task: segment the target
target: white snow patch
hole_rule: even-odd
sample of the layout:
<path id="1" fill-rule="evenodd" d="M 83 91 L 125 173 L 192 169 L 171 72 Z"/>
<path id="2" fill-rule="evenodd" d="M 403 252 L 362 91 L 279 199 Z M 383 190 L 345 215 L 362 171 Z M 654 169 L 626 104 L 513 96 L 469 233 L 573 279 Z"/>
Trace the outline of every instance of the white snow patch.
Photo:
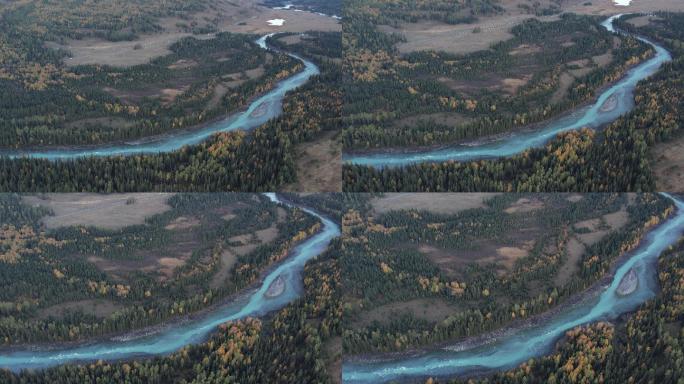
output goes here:
<path id="1" fill-rule="evenodd" d="M 632 0 L 613 0 L 615 4 L 615 5 L 622 6 L 629 6 L 631 4 Z"/>
<path id="2" fill-rule="evenodd" d="M 286 19 L 274 19 L 270 20 L 267 20 L 267 23 L 271 26 L 281 26 L 284 24 L 285 20 Z"/>

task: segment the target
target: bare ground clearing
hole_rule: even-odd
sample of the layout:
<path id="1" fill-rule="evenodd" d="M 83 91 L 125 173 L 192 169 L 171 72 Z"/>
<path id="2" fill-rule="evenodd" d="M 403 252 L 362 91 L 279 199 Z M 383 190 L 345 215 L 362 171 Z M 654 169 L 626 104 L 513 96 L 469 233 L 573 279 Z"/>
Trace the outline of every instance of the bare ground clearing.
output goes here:
<path id="1" fill-rule="evenodd" d="M 247 81 L 261 77 L 266 72 L 262 64 L 259 67 L 244 71 L 244 77 L 242 73 L 233 73 L 222 76 L 225 80 L 218 83 L 214 88 L 213 95 L 204 110 L 209 110 L 218 106 L 221 100 L 228 92 L 228 91 L 241 85 Z"/>
<path id="2" fill-rule="evenodd" d="M 198 226 L 200 222 L 199 218 L 195 217 L 180 216 L 175 219 L 164 228 L 170 230 L 176 230 L 180 229 L 183 230 Z"/>
<path id="3" fill-rule="evenodd" d="M 252 233 L 255 235 L 259 242 L 265 243 L 274 240 L 278 234 L 278 230 L 275 224 L 265 229 L 259 230 Z M 245 244 L 250 242 L 252 238 L 252 234 L 243 234 L 245 235 L 240 235 L 229 238 L 229 242 L 237 242 Z"/>
<path id="4" fill-rule="evenodd" d="M 516 260 L 525 257 L 529 255 L 529 253 L 533 248 L 536 242 L 535 240 L 529 240 L 524 242 L 519 246 L 505 246 L 497 248 L 496 252 L 497 256 L 496 262 L 505 266 L 505 269 L 512 270 Z"/>
<path id="5" fill-rule="evenodd" d="M 544 49 L 538 45 L 520 44 L 522 45 L 520 45 L 509 52 L 509 55 L 515 56 L 520 55 L 527 55 L 540 52 Z"/>
<path id="6" fill-rule="evenodd" d="M 581 257 L 585 252 L 586 248 L 585 245 L 574 237 L 568 241 L 566 252 L 566 259 L 564 264 L 559 268 L 559 272 L 554 278 L 554 284 L 559 287 L 565 285 L 579 269 L 579 262 Z"/>
<path id="7" fill-rule="evenodd" d="M 534 69 L 533 65 L 526 68 L 519 68 L 515 77 L 510 77 L 504 78 L 494 74 L 489 74 L 485 79 L 454 79 L 446 77 L 440 77 L 436 79 L 451 89 L 455 90 L 467 95 L 475 95 L 480 93 L 484 90 L 498 92 L 502 92 L 508 95 L 512 95 L 516 94 L 518 89 L 526 84 L 531 80 Z"/>
<path id="8" fill-rule="evenodd" d="M 220 259 L 221 266 L 218 272 L 213 276 L 210 284 L 211 288 L 215 289 L 220 287 L 224 285 L 229 276 L 230 272 L 237 261 L 237 256 L 232 250 L 227 249 L 222 252 Z"/>
<path id="9" fill-rule="evenodd" d="M 574 224 L 574 228 L 585 228 L 591 231 L 590 233 L 577 234 L 570 238 L 567 245 L 566 259 L 564 263 L 560 268 L 558 273 L 554 278 L 554 284 L 559 287 L 565 285 L 579 269 L 579 263 L 582 256 L 586 252 L 586 247 L 595 244 L 607 235 L 614 230 L 618 230 L 626 225 L 629 220 L 629 215 L 624 205 L 620 210 L 604 215 L 600 218 L 595 218 L 582 221 Z M 609 228 L 601 228 L 601 223 L 605 223 Z M 634 203 L 631 197 L 628 204 Z"/>
<path id="10" fill-rule="evenodd" d="M 24 203 L 34 206 L 44 206 L 53 210 L 55 216 L 45 216 L 42 221 L 48 229 L 77 225 L 88 226 L 93 226 L 106 229 L 117 229 L 132 225 L 144 223 L 145 218 L 164 212 L 172 208 L 166 202 L 174 194 L 164 193 L 137 193 L 106 195 L 86 193 L 73 193 L 69 194 L 53 194 L 22 196 Z"/>
<path id="11" fill-rule="evenodd" d="M 65 123 L 65 127 L 70 128 L 81 128 L 87 126 L 104 126 L 110 128 L 114 130 L 132 127 L 135 123 L 132 121 L 119 117 L 100 117 L 96 118 L 86 118 Z"/>
<path id="12" fill-rule="evenodd" d="M 176 268 L 183 266 L 190 257 L 198 245 L 195 241 L 189 241 L 188 242 L 174 243 L 172 250 L 168 247 L 150 252 L 145 252 L 140 260 L 116 260 L 108 259 L 98 256 L 90 256 L 86 259 L 92 263 L 100 270 L 106 273 L 115 280 L 120 281 L 127 281 L 130 274 L 142 272 L 156 276 L 158 281 L 162 282 L 172 278 L 175 272 Z"/>
<path id="13" fill-rule="evenodd" d="M 268 243 L 274 240 L 278 234 L 277 226 L 274 224 L 268 228 L 254 232 L 257 242 L 252 242 L 253 238 L 252 234 L 248 234 L 231 237 L 227 241 L 240 243 L 243 245 L 231 246 L 224 249 L 221 255 L 220 260 L 221 265 L 219 270 L 212 278 L 210 285 L 213 288 L 218 288 L 225 284 L 230 272 L 240 256 L 247 254 L 255 249 L 260 245 Z M 282 222 L 286 216 L 286 211 L 279 207 L 277 211 L 278 213 L 278 222 Z"/>
<path id="14" fill-rule="evenodd" d="M 296 34 L 294 35 L 290 35 L 284 36 L 278 39 L 288 45 L 296 44 L 302 41 L 302 35 L 300 34 Z"/>
<path id="15" fill-rule="evenodd" d="M 516 202 L 512 204 L 507 208 L 503 211 L 509 214 L 530 212 L 544 207 L 544 202 L 535 198 L 519 198 Z"/>
<path id="16" fill-rule="evenodd" d="M 87 300 L 74 301 L 61 303 L 39 310 L 37 316 L 38 319 L 45 319 L 51 317 L 60 318 L 69 312 L 82 312 L 85 314 L 93 315 L 99 318 L 104 318 L 123 308 L 122 306 L 109 300 L 103 299 L 89 299 Z"/>
<path id="17" fill-rule="evenodd" d="M 447 126 L 458 126 L 472 121 L 473 119 L 456 112 L 438 112 L 436 113 L 422 114 L 410 116 L 401 119 L 394 122 L 393 126 L 401 128 L 414 126 L 419 123 L 424 122 L 432 122 Z"/>
<path id="18" fill-rule="evenodd" d="M 577 60 L 566 64 L 571 66 L 575 69 L 568 69 L 560 74 L 559 87 L 552 96 L 551 101 L 552 103 L 556 103 L 562 100 L 566 95 L 575 79 L 585 76 L 591 72 L 595 67 L 602 68 L 613 62 L 613 55 L 611 51 L 609 51 L 601 55 L 592 56 L 591 60 Z"/>
<path id="19" fill-rule="evenodd" d="M 487 49 L 494 43 L 512 38 L 513 36 L 510 32 L 511 28 L 525 20 L 533 17 L 533 15 L 520 14 L 512 15 L 507 14 L 491 17 L 484 17 L 474 24 L 461 24 L 453 25 L 432 21 L 423 21 L 416 23 L 401 23 L 398 28 L 384 25 L 379 27 L 382 32 L 402 34 L 406 38 L 406 42 L 397 43 L 397 48 L 402 53 L 408 53 L 416 51 L 429 50 L 443 51 L 458 54 L 462 54 Z M 547 16 L 538 18 L 544 20 L 554 20 L 558 16 Z M 480 32 L 474 33 L 475 28 L 479 28 Z"/>
<path id="20" fill-rule="evenodd" d="M 677 0 L 633 0 L 629 6 L 618 6 L 611 0 L 594 0 L 590 1 L 582 0 L 571 0 L 565 2 L 562 6 L 563 11 L 587 14 L 602 15 L 610 15 L 629 12 L 652 12 L 661 10 L 674 11 L 684 11 L 684 2 Z M 589 3 L 588 6 L 583 4 Z"/>
<path id="21" fill-rule="evenodd" d="M 206 219 L 202 210 L 192 215 L 179 216 L 169 222 L 164 228 L 172 233 L 167 242 L 160 246 L 142 248 L 134 250 L 128 259 L 112 259 L 96 255 L 86 255 L 86 259 L 115 280 L 126 281 L 130 274 L 141 272 L 148 274 L 162 282 L 174 278 L 177 270 L 191 261 L 193 253 L 200 252 L 200 259 L 192 263 L 206 264 L 211 262 L 211 250 L 212 244 L 203 237 L 203 229 L 207 226 L 216 228 L 217 223 Z M 215 207 L 207 207 L 207 211 L 222 215 L 229 214 L 243 203 L 238 202 Z M 117 234 L 110 237 L 104 237 L 103 241 L 115 242 Z M 230 259 L 224 259 L 227 265 Z"/>
<path id="22" fill-rule="evenodd" d="M 627 22 L 637 27 L 642 27 L 647 25 L 652 21 L 656 20 L 660 20 L 660 18 L 653 16 L 643 16 L 639 17 L 633 18 Z"/>
<path id="23" fill-rule="evenodd" d="M 104 87 L 103 90 L 112 95 L 120 99 L 125 103 L 134 104 L 139 102 L 146 98 L 159 99 L 163 105 L 168 105 L 174 102 L 176 97 L 189 89 L 190 87 L 197 79 L 191 76 L 179 76 L 171 79 L 167 82 L 156 84 L 144 84 L 142 87 L 133 89 L 120 89 L 109 87 Z"/>
<path id="24" fill-rule="evenodd" d="M 327 340 L 323 346 L 326 356 L 326 366 L 331 378 L 333 384 L 341 384 L 342 360 L 342 337 L 337 336 Z"/>
<path id="25" fill-rule="evenodd" d="M 295 147 L 296 158 L 297 180 L 296 182 L 285 187 L 286 191 L 308 191 L 331 192 L 341 191 L 342 187 L 342 179 L 341 170 L 342 166 L 341 149 L 341 144 L 337 137 L 338 132 L 325 132 L 318 138 L 313 141 L 299 144 Z"/>
<path id="26" fill-rule="evenodd" d="M 553 94 L 551 98 L 551 103 L 556 103 L 562 100 L 566 94 L 569 88 L 575 79 L 570 73 L 566 71 L 561 74 L 559 78 L 559 86 Z"/>
<path id="27" fill-rule="evenodd" d="M 383 305 L 361 313 L 358 320 L 354 321 L 354 325 L 358 327 L 364 327 L 370 325 L 373 321 L 377 321 L 381 323 L 387 323 L 389 319 L 392 319 L 401 314 L 411 313 L 414 317 L 433 322 L 440 321 L 458 310 L 446 301 L 438 298 L 426 298 L 424 299 L 417 299 L 401 302 L 395 302 Z"/>
<path id="28" fill-rule="evenodd" d="M 656 190 L 661 191 L 667 191 L 680 193 L 684 191 L 684 136 L 673 139 L 669 141 L 656 144 L 651 148 L 651 167 L 656 179 Z"/>
<path id="29" fill-rule="evenodd" d="M 422 243 L 416 248 L 448 276 L 459 279 L 465 277 L 463 272 L 468 264 L 474 263 L 480 265 L 486 265 L 495 264 L 500 275 L 512 270 L 517 260 L 528 255 L 536 243 L 536 238 L 540 236 L 541 232 L 540 228 L 525 228 L 517 230 L 517 233 L 509 237 L 516 237 L 515 241 L 507 242 L 484 240 L 474 245 L 474 249 L 453 249 L 449 250 Z"/>
<path id="30" fill-rule="evenodd" d="M 387 193 L 379 197 L 373 198 L 370 203 L 376 213 L 382 213 L 394 210 L 405 210 L 409 209 L 424 210 L 436 213 L 449 214 L 453 214 L 464 210 L 485 207 L 485 201 L 497 195 L 494 193 Z"/>

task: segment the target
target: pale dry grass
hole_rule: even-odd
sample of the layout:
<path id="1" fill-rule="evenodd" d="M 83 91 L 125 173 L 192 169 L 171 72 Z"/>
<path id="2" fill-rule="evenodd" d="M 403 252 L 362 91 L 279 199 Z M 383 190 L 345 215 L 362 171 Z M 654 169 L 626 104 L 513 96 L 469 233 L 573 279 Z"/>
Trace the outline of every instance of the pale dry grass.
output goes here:
<path id="1" fill-rule="evenodd" d="M 382 213 L 394 210 L 405 210 L 410 209 L 430 211 L 436 213 L 449 214 L 453 214 L 464 210 L 485 207 L 485 201 L 497 195 L 493 193 L 387 193 L 380 197 L 373 198 L 370 203 L 376 213 Z"/>
<path id="2" fill-rule="evenodd" d="M 544 207 L 544 202 L 535 198 L 520 198 L 514 203 L 508 207 L 503 211 L 509 214 L 530 212 Z"/>
<path id="3" fill-rule="evenodd" d="M 313 13 L 290 10 L 274 10 L 260 5 L 254 0 L 215 0 L 208 10 L 192 15 L 190 20 L 175 18 L 165 18 L 159 21 L 164 30 L 160 33 L 141 35 L 138 40 L 130 41 L 112 42 L 95 38 L 89 38 L 78 40 L 67 40 L 65 44 L 47 43 L 47 48 L 60 48 L 68 50 L 72 55 L 63 61 L 69 66 L 89 64 L 98 64 L 125 67 L 147 63 L 152 59 L 170 53 L 169 46 L 182 38 L 190 36 L 200 39 L 214 38 L 215 34 L 193 35 L 176 26 L 177 23 L 189 24 L 194 20 L 200 25 L 206 24 L 206 19 L 218 18 L 218 30 L 239 33 L 262 34 L 277 32 L 303 32 L 311 30 L 326 31 L 341 31 L 341 25 L 338 20 Z M 266 20 L 281 18 L 286 20 L 283 26 L 269 26 Z"/>
<path id="4" fill-rule="evenodd" d="M 532 14 L 526 14 L 517 6 L 521 4 L 530 4 L 530 2 L 518 0 L 502 0 L 501 5 L 506 9 L 503 14 L 487 17 L 481 17 L 476 23 L 468 24 L 451 25 L 432 21 L 423 21 L 416 23 L 401 23 L 396 27 L 384 25 L 379 27 L 384 33 L 396 33 L 404 35 L 407 41 L 397 44 L 398 50 L 403 53 L 425 50 L 435 50 L 461 54 L 487 49 L 493 44 L 513 37 L 510 29 L 528 19 L 536 17 Z M 633 0 L 632 5 L 625 7 L 616 6 L 612 0 L 565 0 L 560 3 L 562 11 L 582 14 L 607 16 L 627 12 L 652 12 L 660 10 L 684 11 L 684 1 L 676 0 Z M 540 21 L 550 21 L 559 19 L 557 15 L 537 17 Z M 547 6 L 553 2 L 542 0 Z M 473 33 L 477 27 L 480 33 Z"/>
<path id="5" fill-rule="evenodd" d="M 78 225 L 91 226 L 107 229 L 117 229 L 132 225 L 143 224 L 146 218 L 166 211 L 172 208 L 166 203 L 173 194 L 165 193 L 144 193 L 114 194 L 110 195 L 86 193 L 71 193 L 67 194 L 51 194 L 23 196 L 22 199 L 27 205 L 48 207 L 53 210 L 55 216 L 45 216 L 42 221 L 48 229 Z"/>

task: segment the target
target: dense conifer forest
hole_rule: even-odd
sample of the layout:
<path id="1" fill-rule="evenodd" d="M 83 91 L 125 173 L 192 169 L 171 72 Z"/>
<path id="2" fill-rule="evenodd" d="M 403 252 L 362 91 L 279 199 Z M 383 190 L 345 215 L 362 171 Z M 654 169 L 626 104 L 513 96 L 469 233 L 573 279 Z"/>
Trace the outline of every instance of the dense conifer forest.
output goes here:
<path id="1" fill-rule="evenodd" d="M 2 317 L 0 324 L 0 344 L 7 345 L 81 340 L 96 336 L 108 335 L 155 324 L 210 307 L 257 281 L 262 270 L 283 258 L 296 243 L 316 232 L 321 225 L 313 217 L 300 211 L 277 208 L 264 197 L 247 194 L 203 194 L 175 195 L 169 199 L 170 210 L 147 218 L 144 224 L 112 229 L 84 226 L 45 228 L 40 219 L 50 213 L 49 208 L 29 206 L 19 195 L 0 195 L 1 213 L 0 262 Z M 142 204 L 141 209 L 145 209 L 144 203 L 131 198 L 130 205 Z"/>
<path id="2" fill-rule="evenodd" d="M 204 143 L 164 154 L 123 157 L 91 158 L 56 162 L 45 160 L 0 158 L 0 191 L 96 191 L 101 192 L 150 191 L 269 191 L 297 179 L 292 146 L 316 137 L 320 132 L 339 130 L 340 93 L 338 88 L 341 65 L 335 60 L 340 56 L 338 32 L 309 33 L 310 37 L 289 48 L 313 59 L 321 69 L 321 73 L 295 92 L 287 96 L 284 102 L 282 115 L 249 133 L 239 131 L 218 134 Z"/>
<path id="3" fill-rule="evenodd" d="M 413 210 L 389 211 L 379 215 L 371 211 L 351 210 L 343 217 L 344 233 L 342 240 L 344 251 L 339 260 L 342 269 L 345 303 L 344 352 L 350 354 L 399 351 L 480 334 L 555 308 L 570 297 L 586 289 L 605 275 L 618 257 L 635 246 L 649 229 L 668 216 L 672 209 L 670 202 L 656 195 L 583 194 L 580 200 L 567 194 L 506 194 L 490 198 L 483 208 L 468 209 L 453 215 Z M 457 204 L 458 195 L 453 195 L 453 204 Z"/>
<path id="4" fill-rule="evenodd" d="M 24 343 L 82 341 L 95 336 L 116 333 L 184 316 L 226 300 L 231 294 L 252 284 L 263 269 L 282 259 L 297 242 L 313 234 L 320 225 L 316 219 L 300 210 L 273 205 L 266 197 L 252 194 L 178 194 L 168 198 L 169 209 L 145 219 L 145 223 L 110 231 L 90 226 L 46 228 L 41 219 L 53 215 L 52 209 L 33 203 L 35 199 L 51 199 L 58 195 L 1 195 L 0 211 L 3 223 L 0 247 L 0 273 L 3 277 L 0 323 L 3 347 Z M 44 370 L 16 374 L 0 369 L 0 383 L 71 383 L 91 380 L 121 382 L 172 383 L 237 381 L 247 383 L 280 382 L 337 382 L 339 375 L 339 345 L 341 305 L 338 290 L 340 273 L 336 258 L 340 243 L 334 240 L 328 250 L 306 265 L 303 278 L 303 296 L 282 309 L 262 318 L 248 318 L 223 324 L 204 343 L 188 346 L 170 356 L 113 363 L 72 364 Z M 197 250 L 170 274 L 156 268 L 128 272 L 129 263 L 142 262 L 154 251 L 156 256 L 175 257 L 175 248 L 184 247 L 194 239 Z M 69 302 L 111 301 L 118 307 L 114 314 L 103 318 L 94 315 L 92 309 L 73 309 L 60 315 L 45 315 L 45 308 L 70 307 Z M 240 253 L 228 273 L 222 268 L 225 252 Z M 334 201 L 310 196 L 306 199 L 318 202 L 318 206 L 335 205 Z M 100 268 L 110 262 L 120 267 L 114 270 Z M 143 204 L 132 196 L 125 204 Z M 98 255 L 95 260 L 82 255 Z M 261 238 L 271 232 L 269 240 Z M 226 280 L 212 278 L 218 275 Z"/>
<path id="5" fill-rule="evenodd" d="M 600 381 L 606 383 L 652 382 L 679 383 L 684 375 L 682 364 L 684 345 L 682 329 L 683 310 L 682 300 L 684 287 L 681 282 L 684 271 L 684 242 L 679 241 L 678 246 L 662 254 L 658 266 L 660 291 L 657 297 L 641 306 L 635 313 L 627 315 L 625 321 L 617 324 L 602 322 L 576 328 L 566 333 L 565 338 L 553 354 L 537 359 L 533 359 L 517 368 L 485 379 L 469 380 L 445 380 L 427 379 L 425 383 L 510 383 L 546 382 L 551 383 Z"/>
<path id="6" fill-rule="evenodd" d="M 0 150 L 120 143 L 201 127 L 243 109 L 256 97 L 272 89 L 282 80 L 302 70 L 301 62 L 287 55 L 283 49 L 314 60 L 322 72 L 285 97 L 283 114 L 251 132 L 220 133 L 201 144 L 168 153 L 125 157 L 87 158 L 58 162 L 0 157 L 0 191 L 89 191 L 108 192 L 169 190 L 174 191 L 253 191 L 272 190 L 297 180 L 295 145 L 316 139 L 321 134 L 338 129 L 341 104 L 339 86 L 341 49 L 339 32 L 311 32 L 297 43 L 288 44 L 278 40 L 288 34 L 274 35 L 268 42 L 282 49 L 265 51 L 254 42 L 260 35 L 223 32 L 217 33 L 216 20 L 207 20 L 207 25 L 190 23 L 197 14 L 216 12 L 214 3 L 206 0 L 159 2 L 145 0 L 133 2 L 106 0 L 99 8 L 76 1 L 35 1 L 7 4 L 0 9 L 0 125 Z M 147 63 L 124 66 L 97 64 L 68 65 L 71 53 L 66 47 L 73 41 L 93 39 L 114 43 L 164 35 L 169 19 L 180 19 L 179 25 L 188 22 L 186 36 L 169 45 L 167 54 L 155 57 Z M 150 49 L 142 39 L 139 50 Z"/>
<path id="7" fill-rule="evenodd" d="M 663 65 L 656 75 L 638 84 L 635 97 L 636 106 L 630 113 L 598 131 L 586 129 L 562 134 L 542 148 L 533 148 L 510 158 L 461 162 L 427 163 L 394 168 L 375 169 L 363 166 L 345 165 L 343 170 L 345 191 L 586 191 L 650 191 L 655 189 L 655 179 L 651 170 L 651 148 L 657 143 L 678 138 L 682 114 L 682 42 L 684 38 L 684 16 L 680 13 L 659 13 L 650 23 L 642 27 L 637 27 L 628 22 L 639 15 L 627 16 L 618 23 L 618 27 L 652 38 L 672 52 L 674 61 Z M 573 20 L 577 16 L 565 16 L 564 20 Z M 345 131 L 353 135 L 357 128 Z M 614 75 L 603 79 L 615 79 Z"/>

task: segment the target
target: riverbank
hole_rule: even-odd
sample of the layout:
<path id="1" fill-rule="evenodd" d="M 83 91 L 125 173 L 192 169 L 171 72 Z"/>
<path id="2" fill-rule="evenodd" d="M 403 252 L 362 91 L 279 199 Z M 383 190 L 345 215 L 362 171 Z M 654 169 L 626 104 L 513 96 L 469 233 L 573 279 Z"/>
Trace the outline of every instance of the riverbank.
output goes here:
<path id="1" fill-rule="evenodd" d="M 186 146 L 199 144 L 217 133 L 239 130 L 249 131 L 268 122 L 271 118 L 276 118 L 282 114 L 282 102 L 289 92 L 305 84 L 312 77 L 320 73 L 319 68 L 313 63 L 294 53 L 279 50 L 266 44 L 267 39 L 274 34 L 270 33 L 261 37 L 253 42 L 263 49 L 282 52 L 301 62 L 299 70 L 287 78 L 276 82 L 268 91 L 259 95 L 253 95 L 245 105 L 236 112 L 214 118 L 200 124 L 171 132 L 134 139 L 126 139 L 113 141 L 101 144 L 87 145 L 45 146 L 21 148 L 0 148 L 0 156 L 12 158 L 41 158 L 51 160 L 65 160 L 92 157 L 125 156 L 176 151 Z"/>
<path id="2" fill-rule="evenodd" d="M 274 272 L 280 277 L 287 273 L 288 278 L 295 279 L 298 271 L 277 272 L 295 261 L 293 259 L 301 255 L 302 249 L 306 243 L 314 242 L 328 230 L 323 223 L 316 231 L 306 238 L 292 244 L 286 257 L 268 266 L 260 271 L 258 279 L 239 291 L 222 298 L 215 303 L 192 313 L 166 320 L 160 323 L 124 332 L 113 332 L 108 334 L 90 338 L 88 340 L 52 342 L 31 344 L 22 344 L 0 347 L 0 368 L 2 368 L 3 354 L 24 353 L 28 351 L 44 353 L 86 348 L 100 344 L 123 344 L 157 336 L 165 332 L 169 333 L 174 329 L 192 325 L 192 323 L 211 322 L 210 317 L 221 311 L 235 306 L 244 307 L 248 305 L 250 300 L 261 291 L 266 292 L 269 287 L 264 286 Z M 283 283 L 283 291 L 300 289 L 301 285 L 290 282 L 286 287 Z M 276 197 L 276 204 L 285 204 L 297 208 L 307 208 L 297 204 L 280 202 Z M 267 319 L 274 314 L 273 310 L 257 317 Z M 214 331 L 206 333 L 198 342 L 206 341 Z M 107 358 L 108 361 L 127 360 L 130 356 L 116 358 Z M 68 362 L 75 362 L 92 361 L 92 359 L 73 359 Z M 278 297 L 267 297 L 271 302 L 282 298 Z M 283 302 L 290 302 L 286 296 Z M 301 295 L 301 289 L 296 293 Z M 315 212 L 310 214 L 318 216 Z M 266 196 L 273 201 L 272 197 Z M 244 317 L 255 317 L 248 315 Z"/>
<path id="3" fill-rule="evenodd" d="M 525 350 L 537 356 L 553 351 L 554 343 L 562 338 L 566 330 L 591 322 L 614 319 L 634 311 L 649 295 L 643 293 L 658 287 L 648 286 L 649 275 L 656 276 L 657 261 L 671 242 L 677 242 L 681 237 L 684 214 L 681 201 L 674 201 L 673 205 L 678 208 L 669 211 L 666 219 L 642 232 L 638 245 L 630 250 L 621 254 L 611 263 L 610 270 L 586 289 L 569 297 L 553 309 L 522 321 L 515 321 L 497 330 L 476 336 L 449 341 L 398 353 L 366 354 L 345 358 L 344 362 L 350 382 L 378 382 L 390 380 L 411 381 L 427 377 L 471 377 L 483 375 L 515 366 L 526 359 Z M 616 288 L 627 273 L 623 269 L 634 270 L 635 265 L 641 265 L 642 280 L 638 286 L 642 293 L 632 296 L 617 296 Z M 608 305 L 614 305 L 622 309 L 614 313 Z M 502 362 L 496 359 L 503 358 L 511 363 Z"/>
<path id="4" fill-rule="evenodd" d="M 550 125 L 555 121 L 571 117 L 594 104 L 598 103 L 600 96 L 611 87 L 625 79 L 630 71 L 644 62 L 654 57 L 655 53 L 651 50 L 651 54 L 642 60 L 626 67 L 618 79 L 603 85 L 596 89 L 594 96 L 580 103 L 570 105 L 568 109 L 561 111 L 557 114 L 546 119 L 535 123 L 514 127 L 508 131 L 495 134 L 430 145 L 408 147 L 404 146 L 390 146 L 357 150 L 345 148 L 343 159 L 346 161 L 357 156 L 388 155 L 395 154 L 399 155 L 404 154 L 408 155 L 447 150 L 456 147 L 477 147 L 498 142 L 519 134 L 529 134 L 537 132 Z M 618 98 L 613 94 L 598 108 L 602 112 L 612 112 L 618 105 Z M 497 156 L 480 158 L 489 159 L 497 158 Z M 596 129 L 604 127 L 611 123 L 607 123 Z"/>
<path id="5" fill-rule="evenodd" d="M 409 149 L 401 148 L 392 150 L 376 149 L 364 151 L 367 155 L 346 152 L 343 159 L 349 164 L 376 167 L 397 167 L 420 163 L 457 161 L 462 162 L 514 156 L 532 148 L 541 147 L 562 132 L 572 131 L 587 127 L 598 129 L 613 122 L 634 108 L 634 93 L 638 82 L 655 74 L 663 63 L 671 61 L 672 57 L 666 49 L 647 39 L 635 35 L 634 37 L 651 46 L 652 56 L 626 69 L 621 78 L 600 88 L 598 95 L 582 107 L 572 110 L 553 119 L 508 132 L 506 136 L 497 136 L 495 141 L 489 139 L 493 136 L 477 139 L 474 146 L 472 140 L 465 140 L 460 147 L 441 144 L 429 149 L 418 147 Z M 617 32 L 612 23 L 615 18 L 623 15 L 617 15 L 607 19 L 601 24 L 611 32 Z"/>

